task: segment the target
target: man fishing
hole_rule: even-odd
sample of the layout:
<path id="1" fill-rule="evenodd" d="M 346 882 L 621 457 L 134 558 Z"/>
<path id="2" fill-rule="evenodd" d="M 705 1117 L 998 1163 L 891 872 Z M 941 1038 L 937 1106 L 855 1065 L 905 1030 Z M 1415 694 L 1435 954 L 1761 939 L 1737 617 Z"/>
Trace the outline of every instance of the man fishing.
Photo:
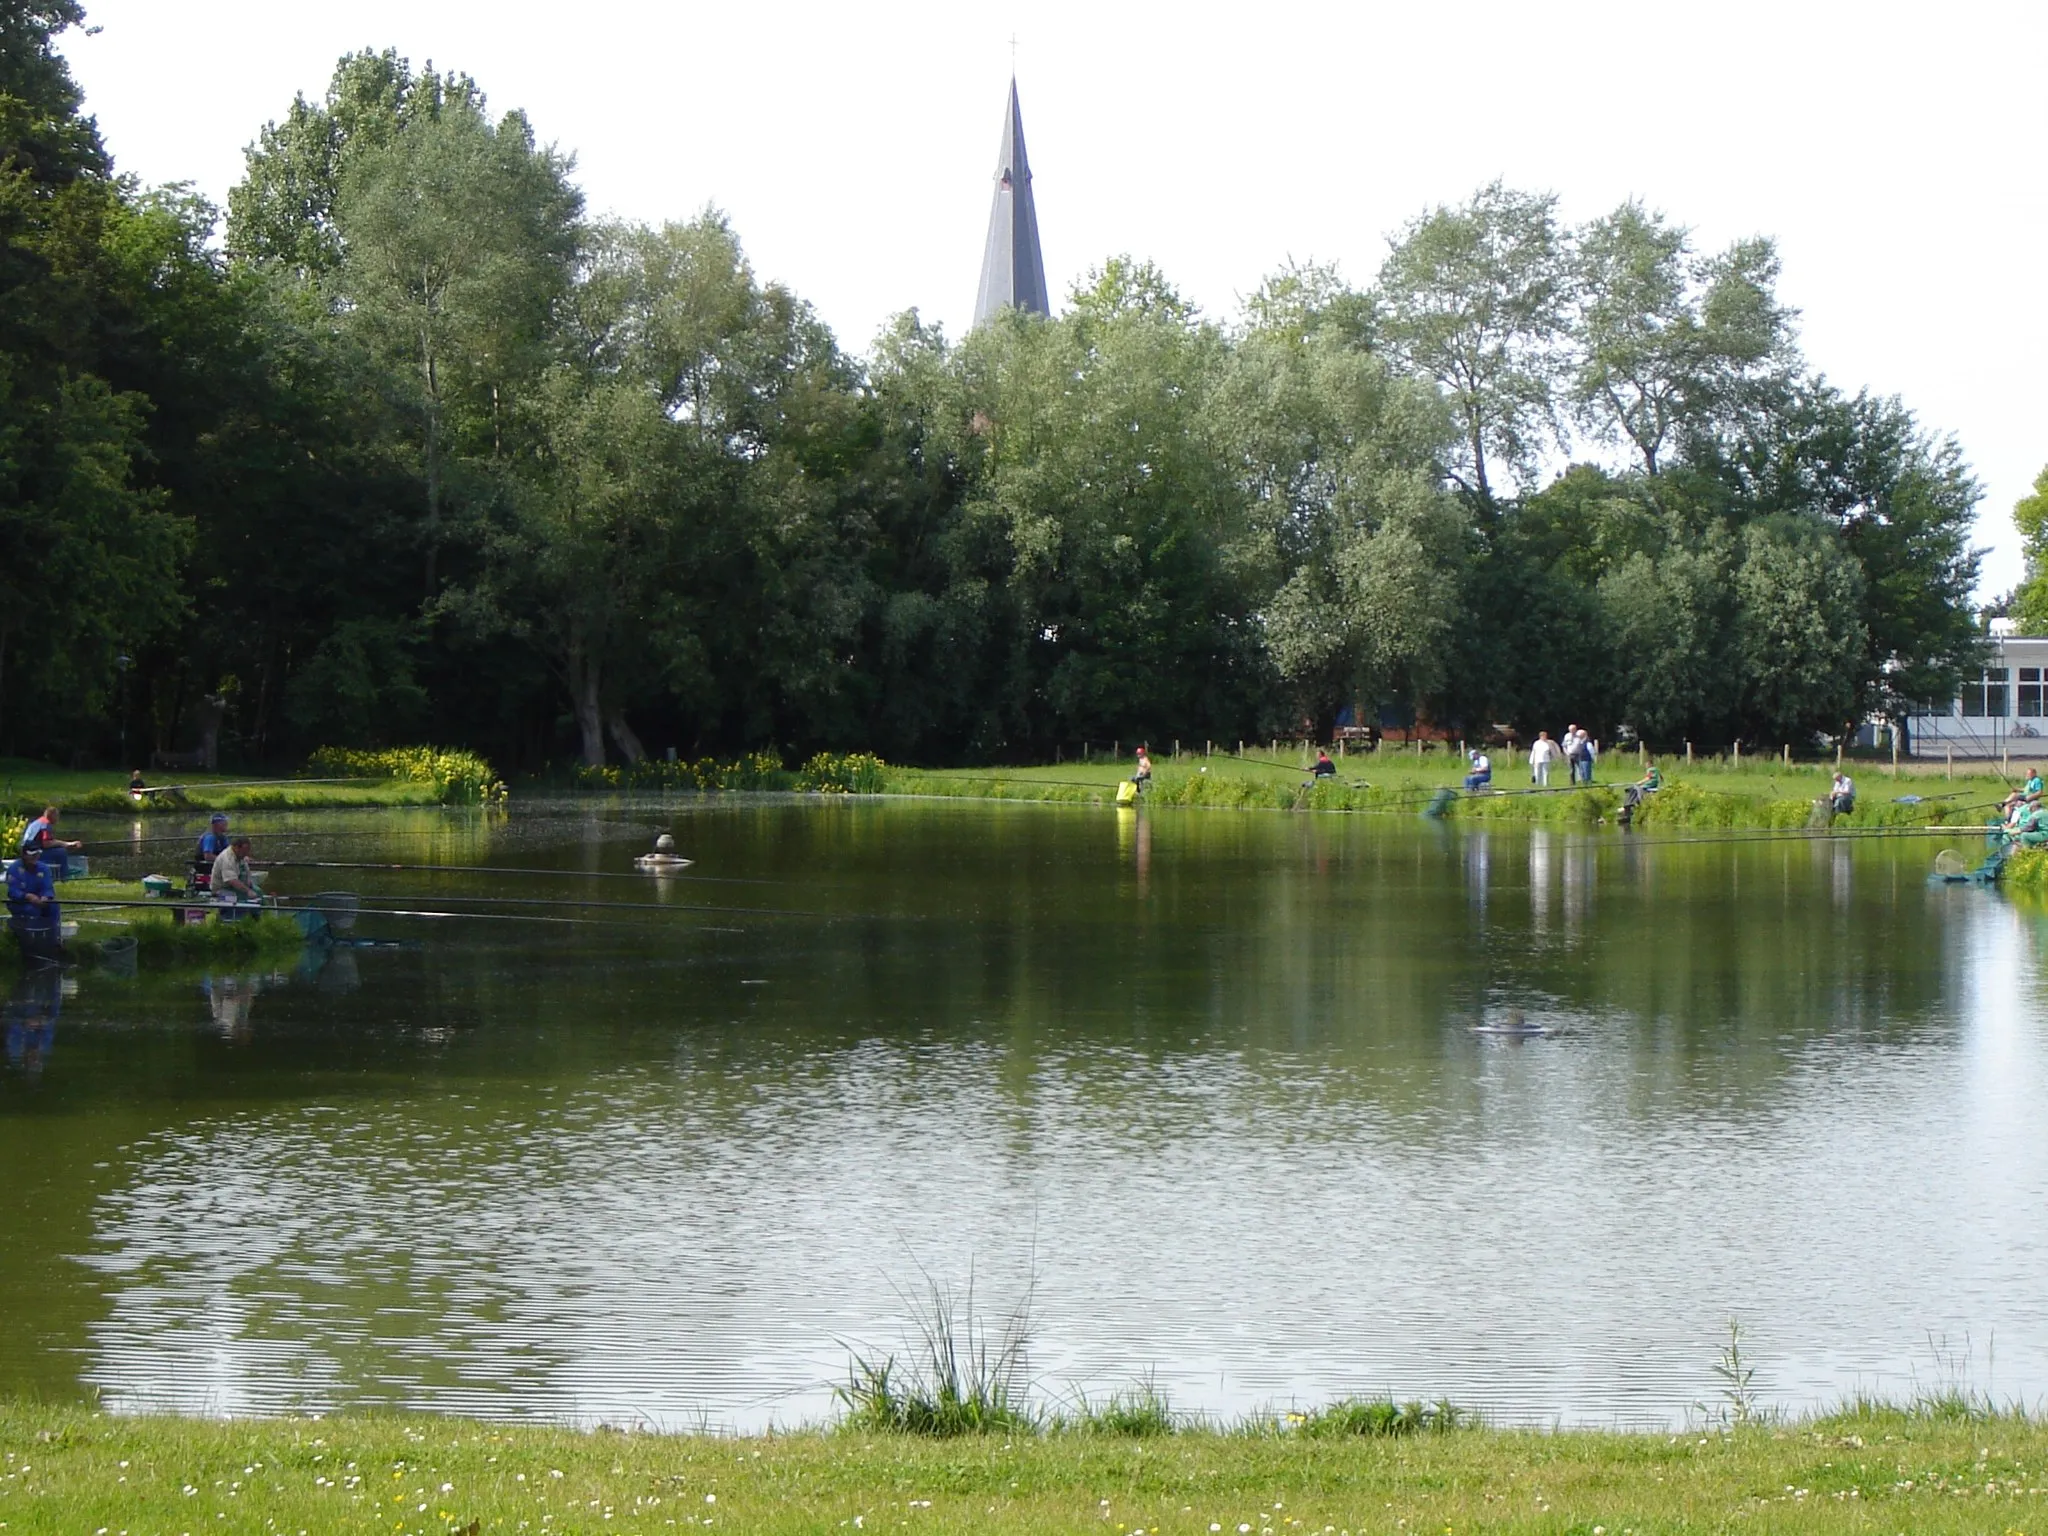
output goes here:
<path id="1" fill-rule="evenodd" d="M 261 905 L 261 894 L 256 885 L 254 872 L 249 859 L 251 841 L 247 835 L 238 835 L 216 857 L 210 873 L 210 889 L 217 905 L 230 909 L 242 904 Z"/>
<path id="2" fill-rule="evenodd" d="M 43 865 L 49 878 L 59 881 L 69 878 L 68 855 L 70 851 L 82 851 L 83 842 L 58 840 L 53 828 L 59 814 L 59 808 L 52 804 L 46 806 L 41 816 L 31 821 L 23 833 L 20 849 L 24 852 L 33 847 L 42 855 Z"/>
<path id="3" fill-rule="evenodd" d="M 1631 825 L 1635 812 L 1643 800 L 1661 789 L 1661 771 L 1654 762 L 1648 762 L 1641 778 L 1624 788 L 1624 797 L 1619 819 L 1623 826 Z"/>
<path id="4" fill-rule="evenodd" d="M 1318 781 L 1335 778 L 1337 770 L 1326 749 L 1319 749 L 1316 761 L 1310 771 L 1312 778 Z"/>
<path id="5" fill-rule="evenodd" d="M 208 829 L 198 840 L 192 859 L 191 888 L 198 893 L 210 889 L 213 867 L 220 854 L 230 846 L 229 819 L 226 813 L 217 811 L 211 815 Z"/>
<path id="6" fill-rule="evenodd" d="M 49 871 L 43 867 L 41 848 L 25 845 L 17 859 L 8 869 L 6 877 L 6 897 L 9 914 L 9 928 L 26 947 L 53 948 L 61 941 L 61 908 L 56 898 Z"/>
<path id="7" fill-rule="evenodd" d="M 1141 795 L 1148 788 L 1153 776 L 1153 767 L 1146 746 L 1141 743 L 1137 749 L 1135 766 L 1131 781 Z"/>
<path id="8" fill-rule="evenodd" d="M 1464 779 L 1464 787 L 1468 792 L 1490 786 L 1492 769 L 1490 757 L 1482 750 L 1474 749 L 1469 754 L 1470 770 Z"/>
<path id="9" fill-rule="evenodd" d="M 1835 772 L 1831 783 L 1829 799 L 1831 813 L 1838 815 L 1847 815 L 1854 811 L 1856 790 L 1853 779 L 1839 768 Z"/>

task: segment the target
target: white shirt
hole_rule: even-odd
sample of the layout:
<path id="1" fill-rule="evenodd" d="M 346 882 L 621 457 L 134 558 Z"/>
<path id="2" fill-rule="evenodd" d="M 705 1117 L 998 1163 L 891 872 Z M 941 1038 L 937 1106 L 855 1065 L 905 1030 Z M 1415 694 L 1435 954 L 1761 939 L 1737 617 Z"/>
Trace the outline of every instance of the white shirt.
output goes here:
<path id="1" fill-rule="evenodd" d="M 215 860 L 211 876 L 211 890 L 217 894 L 229 892 L 231 881 L 239 881 L 245 884 L 252 884 L 249 860 L 238 856 L 232 846 L 222 850 Z"/>
<path id="2" fill-rule="evenodd" d="M 1489 757 L 1482 753 L 1475 753 L 1471 760 L 1473 772 L 1490 772 L 1491 765 Z"/>
<path id="3" fill-rule="evenodd" d="M 1546 737 L 1538 739 L 1530 748 L 1529 761 L 1532 767 L 1546 766 L 1560 756 L 1558 744 Z"/>

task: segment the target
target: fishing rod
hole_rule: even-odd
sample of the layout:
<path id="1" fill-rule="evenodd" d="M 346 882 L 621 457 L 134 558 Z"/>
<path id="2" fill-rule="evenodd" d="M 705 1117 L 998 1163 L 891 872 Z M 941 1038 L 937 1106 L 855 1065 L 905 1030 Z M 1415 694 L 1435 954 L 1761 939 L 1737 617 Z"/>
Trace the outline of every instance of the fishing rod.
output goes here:
<path id="1" fill-rule="evenodd" d="M 371 776 L 347 776 L 345 777 L 191 783 L 159 786 L 127 787 L 131 796 L 179 793 L 187 791 L 213 791 L 251 787 L 285 787 L 316 784 L 371 783 L 391 782 L 386 778 Z"/>
<path id="2" fill-rule="evenodd" d="M 141 908 L 166 913 L 185 908 L 231 911 L 252 916 L 281 915 L 276 908 L 216 908 L 212 902 L 179 902 L 174 899 L 154 899 L 130 901 L 101 898 L 85 898 L 68 902 L 60 896 L 56 899 L 60 907 L 76 912 Z M 646 925 L 609 923 L 602 919 L 571 918 L 529 914 L 503 914 L 378 908 L 373 915 L 447 919 L 464 918 L 486 920 L 615 927 Z M 744 932 L 735 928 L 708 931 Z"/>
<path id="3" fill-rule="evenodd" d="M 502 897 L 437 894 L 434 899 L 445 905 L 482 906 L 543 906 L 673 913 L 704 912 L 770 916 L 829 918 L 840 915 L 813 911 L 714 905 L 684 905 L 656 902 L 626 902 L 559 897 Z M 358 894 L 358 901 L 365 903 L 393 899 L 372 894 Z M 280 897 L 280 899 L 305 901 L 316 900 L 315 896 Z M 362 911 L 385 910 L 364 905 Z"/>
<path id="4" fill-rule="evenodd" d="M 268 869 L 326 869 L 545 877 L 587 879 L 619 879 L 645 882 L 650 879 L 670 879 L 757 885 L 784 885 L 790 882 L 743 877 L 718 877 L 660 872 L 589 871 L 585 870 L 348 861 L 255 860 L 259 866 Z"/>
<path id="5" fill-rule="evenodd" d="M 197 833 L 187 835 L 137 838 L 84 839 L 89 849 L 105 849 L 104 857 L 116 856 L 121 849 L 168 845 L 196 846 Z M 362 840 L 365 835 L 359 831 L 301 831 L 243 827 L 245 835 L 297 842 L 332 840 Z M 410 839 L 452 836 L 450 829 L 389 830 L 376 834 L 378 840 Z"/>

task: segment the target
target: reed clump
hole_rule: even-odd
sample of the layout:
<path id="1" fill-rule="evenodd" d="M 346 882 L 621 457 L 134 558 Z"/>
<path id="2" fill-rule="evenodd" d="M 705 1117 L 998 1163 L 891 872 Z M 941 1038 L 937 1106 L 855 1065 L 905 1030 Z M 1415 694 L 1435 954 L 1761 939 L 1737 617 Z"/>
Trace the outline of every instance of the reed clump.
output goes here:
<path id="1" fill-rule="evenodd" d="M 914 1341 L 907 1361 L 893 1354 L 878 1358 L 856 1353 L 850 1363 L 848 1380 L 834 1391 L 844 1411 L 843 1426 L 853 1431 L 939 1437 L 985 1434 L 1035 1434 L 1044 1418 L 1028 1399 L 1027 1356 L 1031 1325 L 1029 1293 L 998 1329 L 976 1314 L 971 1281 L 963 1298 L 927 1276 L 927 1293 L 914 1318 Z"/>

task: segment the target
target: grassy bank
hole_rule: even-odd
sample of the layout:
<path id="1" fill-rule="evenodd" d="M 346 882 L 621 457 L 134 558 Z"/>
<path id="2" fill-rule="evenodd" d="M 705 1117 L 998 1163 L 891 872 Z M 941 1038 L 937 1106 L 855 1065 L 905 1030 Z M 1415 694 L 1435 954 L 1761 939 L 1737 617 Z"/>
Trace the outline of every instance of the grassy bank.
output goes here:
<path id="1" fill-rule="evenodd" d="M 579 1532 L 624 1530 L 1094 1532 L 1179 1536 L 1474 1532 L 1624 1536 L 1706 1531 L 2022 1533 L 2048 1529 L 2048 1428 L 2020 1419 L 1962 1420 L 1879 1412 L 1723 1433 L 1645 1434 L 1471 1430 L 1393 1438 L 1318 1438 L 1285 1431 L 1143 1438 L 1091 1433 L 1007 1440 L 995 1435 L 945 1441 L 821 1432 L 756 1438 L 600 1433 L 411 1416 L 255 1421 L 104 1417 L 75 1409 L 0 1407 L 0 1524 L 17 1533 L 296 1532 Z"/>
<path id="2" fill-rule="evenodd" d="M 1299 751 L 1155 760 L 1155 779 L 1147 798 L 1153 805 L 1369 813 L 1420 813 L 1439 790 L 1459 786 L 1464 768 L 1454 754 L 1438 752 L 1420 756 L 1391 749 L 1342 759 L 1336 781 L 1312 784 Z M 1812 825 L 1833 773 L 1833 763 L 1789 764 L 1772 759 L 1737 764 L 1725 761 L 1663 762 L 1666 789 L 1645 802 L 1634 824 L 1640 829 L 1797 829 Z M 1851 764 L 1860 792 L 1856 811 L 1833 822 L 1844 829 L 1980 824 L 2008 787 L 1996 773 L 1957 771 L 1952 779 L 1943 765 L 1909 765 L 1894 779 L 1887 764 Z M 890 793 L 1109 805 L 1130 767 L 1121 760 L 982 770 L 887 769 L 884 787 Z M 1451 818 L 1588 827 L 1614 823 L 1624 788 L 1639 772 L 1634 756 L 1608 758 L 1592 787 L 1568 788 L 1553 774 L 1553 789 L 1533 793 L 1526 769 L 1500 755 L 1491 793 L 1457 796 L 1445 810 Z"/>
<path id="3" fill-rule="evenodd" d="M 283 810 L 495 804 L 505 799 L 505 788 L 487 762 L 468 753 L 429 748 L 409 748 L 370 752 L 325 749 L 315 754 L 299 777 L 265 778 L 250 774 L 162 771 L 150 777 L 156 790 L 138 802 L 129 795 L 126 771 L 64 769 L 26 759 L 0 759 L 0 818 L 25 819 L 53 802 L 72 814 L 166 815 L 189 816 L 194 809 Z"/>
<path id="4" fill-rule="evenodd" d="M 290 916 L 274 913 L 249 916 L 223 923 L 214 918 L 198 924 L 177 922 L 173 903 L 165 899 L 160 907 L 125 906 L 95 907 L 94 902 L 142 902 L 148 899 L 140 883 L 90 877 L 63 882 L 57 889 L 65 921 L 79 923 L 79 935 L 64 946 L 68 959 L 95 961 L 122 939 L 134 939 L 137 960 L 152 964 L 236 962 L 262 956 L 296 953 L 305 943 L 304 935 Z M 0 931 L 0 958 L 11 966 L 20 964 L 20 949 L 12 936 Z"/>

